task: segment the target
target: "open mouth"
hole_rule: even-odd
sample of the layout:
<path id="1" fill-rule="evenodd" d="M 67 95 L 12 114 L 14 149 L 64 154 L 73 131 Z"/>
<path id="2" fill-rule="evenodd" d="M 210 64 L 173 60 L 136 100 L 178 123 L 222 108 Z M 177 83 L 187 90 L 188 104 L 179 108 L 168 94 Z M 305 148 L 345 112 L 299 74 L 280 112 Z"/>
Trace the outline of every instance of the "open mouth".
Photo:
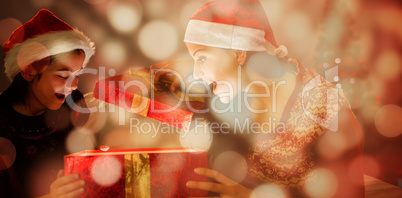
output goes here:
<path id="1" fill-rule="evenodd" d="M 65 98 L 65 94 L 56 93 L 55 96 L 59 99 L 64 100 Z"/>

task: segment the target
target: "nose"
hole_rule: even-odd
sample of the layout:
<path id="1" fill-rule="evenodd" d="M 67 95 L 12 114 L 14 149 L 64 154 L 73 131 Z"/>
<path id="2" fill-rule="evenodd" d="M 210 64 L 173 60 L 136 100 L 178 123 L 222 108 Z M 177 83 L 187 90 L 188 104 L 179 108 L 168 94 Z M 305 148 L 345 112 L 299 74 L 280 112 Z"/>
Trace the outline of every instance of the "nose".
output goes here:
<path id="1" fill-rule="evenodd" d="M 75 78 L 71 80 L 66 82 L 66 86 L 65 84 L 66 90 L 72 90 L 70 91 L 75 90 L 78 88 L 78 77 L 73 77 Z"/>
<path id="2" fill-rule="evenodd" d="M 204 74 L 204 73 L 200 67 L 195 64 L 194 63 L 193 74 L 194 79 L 199 80 L 201 79 Z"/>

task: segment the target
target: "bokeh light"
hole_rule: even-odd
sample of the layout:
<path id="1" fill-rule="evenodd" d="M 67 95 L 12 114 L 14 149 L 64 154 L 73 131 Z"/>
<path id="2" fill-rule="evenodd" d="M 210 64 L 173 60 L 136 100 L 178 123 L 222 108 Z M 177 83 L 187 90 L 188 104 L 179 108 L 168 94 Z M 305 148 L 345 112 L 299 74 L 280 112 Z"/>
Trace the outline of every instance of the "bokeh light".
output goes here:
<path id="1" fill-rule="evenodd" d="M 144 13 L 152 18 L 155 18 L 159 16 L 165 16 L 167 11 L 168 13 L 170 9 L 166 9 L 168 6 L 169 1 L 153 0 L 145 0 L 147 1 L 143 1 L 144 7 L 145 12 Z"/>
<path id="2" fill-rule="evenodd" d="M 95 147 L 96 143 L 94 135 L 91 131 L 85 128 L 81 128 L 72 131 L 69 133 L 66 139 L 66 148 L 69 153 L 74 153 L 86 150 L 93 150 Z"/>
<path id="3" fill-rule="evenodd" d="M 164 21 L 159 21 L 155 20 L 148 23 L 141 28 L 137 41 L 142 52 L 149 58 L 154 60 L 159 61 L 169 58 L 176 50 L 178 46 L 178 34 L 176 29 L 170 24 Z"/>
<path id="4" fill-rule="evenodd" d="M 213 168 L 213 169 L 222 174 L 226 176 L 235 182 L 240 183 L 246 176 L 248 171 L 248 167 L 247 162 L 244 157 L 240 154 L 236 152 L 232 151 L 225 151 L 217 156 L 214 161 Z"/>
<path id="5" fill-rule="evenodd" d="M 97 157 L 93 162 L 91 169 L 91 175 L 94 181 L 98 184 L 102 186 L 108 186 L 112 185 L 118 181 L 122 174 L 122 169 L 121 164 L 118 159 L 117 159 L 113 156 L 103 156 L 101 157 Z"/>
<path id="6" fill-rule="evenodd" d="M 345 95 L 349 102 L 352 109 L 356 109 L 361 107 L 366 104 L 367 100 L 368 100 L 369 86 L 367 82 L 362 80 L 358 78 L 351 78 L 345 77 L 347 78 L 341 78 L 338 84 L 337 83 L 337 87 L 342 89 L 345 94 Z"/>
<path id="7" fill-rule="evenodd" d="M 308 195 L 314 198 L 318 198 L 331 197 L 335 194 L 336 191 L 338 186 L 338 182 L 336 176 L 330 171 L 326 169 L 321 168 L 319 169 L 314 170 L 306 177 L 308 178 L 305 185 L 305 189 Z"/>
<path id="8" fill-rule="evenodd" d="M 364 169 L 364 173 L 373 177 L 378 177 L 380 175 L 381 169 L 380 165 L 379 164 L 376 159 L 372 156 L 368 155 L 364 155 L 363 158 Z"/>
<path id="9" fill-rule="evenodd" d="M 111 66 L 115 67 L 119 67 L 126 61 L 127 55 L 126 49 L 124 44 L 122 42 L 113 40 L 111 41 L 107 41 L 105 42 L 100 46 L 99 55 L 105 62 L 104 63 Z"/>
<path id="10" fill-rule="evenodd" d="M 183 147 L 191 147 L 203 150 L 208 150 L 211 144 L 213 135 L 211 134 L 209 126 L 204 122 L 200 123 L 196 123 L 196 125 L 188 131 L 182 131 L 182 132 L 180 136 L 180 142 Z"/>
<path id="11" fill-rule="evenodd" d="M 0 21 L 0 45 L 3 46 L 5 42 L 9 39 L 9 37 L 14 30 L 21 25 L 21 22 L 18 20 L 14 18 L 5 18 Z"/>
<path id="12" fill-rule="evenodd" d="M 197 1 L 189 1 L 189 2 L 185 4 L 181 10 L 180 19 L 181 25 L 182 23 L 183 28 L 186 28 L 191 16 L 194 14 L 197 9 L 201 7 L 204 3 L 205 2 Z"/>
<path id="13" fill-rule="evenodd" d="M 263 184 L 254 189 L 253 192 L 252 196 L 249 197 L 252 198 L 263 198 L 267 197 L 278 198 L 285 198 L 286 196 L 285 192 L 279 187 L 275 185 L 271 184 Z"/>
<path id="14" fill-rule="evenodd" d="M 10 168 L 14 162 L 16 158 L 16 150 L 14 144 L 9 140 L 5 138 L 1 137 L 0 138 L 0 170 L 4 170 Z"/>
<path id="15" fill-rule="evenodd" d="M 399 136 L 402 132 L 402 109 L 400 106 L 391 104 L 389 105 L 385 105 L 380 108 L 377 112 L 375 118 L 375 126 L 379 133 L 386 137 L 395 137 Z"/>
<path id="16" fill-rule="evenodd" d="M 116 30 L 122 33 L 131 33 L 137 28 L 140 23 L 142 16 L 142 12 L 140 7 L 139 9 L 139 4 L 135 4 L 118 2 L 113 2 L 109 4 L 107 11 L 108 22 L 112 25 L 112 27 Z"/>
<path id="17" fill-rule="evenodd" d="M 387 50 L 387 51 L 382 52 L 375 63 L 375 68 L 379 75 L 381 77 L 386 80 L 391 80 L 397 78 L 401 76 L 402 68 L 402 60 L 400 54 L 396 51 Z"/>

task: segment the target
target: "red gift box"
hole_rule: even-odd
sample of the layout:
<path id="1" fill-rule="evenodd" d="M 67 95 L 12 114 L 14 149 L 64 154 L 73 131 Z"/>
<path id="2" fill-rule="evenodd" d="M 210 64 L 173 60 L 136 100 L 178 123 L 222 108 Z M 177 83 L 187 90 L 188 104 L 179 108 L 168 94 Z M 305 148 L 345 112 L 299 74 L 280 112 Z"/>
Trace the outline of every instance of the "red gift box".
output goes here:
<path id="1" fill-rule="evenodd" d="M 187 130 L 190 124 L 194 112 L 204 107 L 204 98 L 200 97 L 189 97 L 179 91 L 179 89 L 172 93 L 168 88 L 171 82 L 164 81 L 160 82 L 152 82 L 151 74 L 134 70 L 130 70 L 130 72 L 98 81 L 95 86 L 94 97 L 105 102 L 116 105 L 138 114 L 166 123 L 179 128 Z M 202 90 L 194 86 L 191 92 L 204 94 Z"/>
<path id="2" fill-rule="evenodd" d="M 189 148 L 156 148 L 152 149 L 131 149 L 102 151 L 98 150 L 90 151 L 84 151 L 77 153 L 64 156 L 64 166 L 66 175 L 78 173 L 81 179 L 86 181 L 85 194 L 80 197 L 139 197 L 143 198 L 148 197 L 152 198 L 157 197 L 163 197 L 168 198 L 173 197 L 177 198 L 184 197 L 205 196 L 209 193 L 205 191 L 186 188 L 186 182 L 190 180 L 197 181 L 207 181 L 207 178 L 194 173 L 194 168 L 201 167 L 207 167 L 207 155 L 205 151 Z"/>

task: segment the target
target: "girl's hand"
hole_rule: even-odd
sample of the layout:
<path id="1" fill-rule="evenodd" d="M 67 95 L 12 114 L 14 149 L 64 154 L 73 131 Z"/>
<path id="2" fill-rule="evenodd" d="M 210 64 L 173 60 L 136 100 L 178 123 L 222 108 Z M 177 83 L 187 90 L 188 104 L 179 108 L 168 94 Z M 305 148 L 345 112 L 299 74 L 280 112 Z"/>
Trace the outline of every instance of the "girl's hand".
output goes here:
<path id="1" fill-rule="evenodd" d="M 203 168 L 197 168 L 193 170 L 195 173 L 215 179 L 215 180 L 220 183 L 206 182 L 188 181 L 185 185 L 189 188 L 204 190 L 220 193 L 220 197 L 234 198 L 238 197 L 240 198 L 249 197 L 252 195 L 253 191 L 226 177 L 220 173 L 214 170 Z"/>
<path id="2" fill-rule="evenodd" d="M 76 180 L 80 177 L 79 176 L 78 174 L 73 174 L 65 176 L 64 175 L 64 171 L 60 169 L 57 175 L 57 179 L 50 185 L 50 197 L 53 198 L 68 198 L 77 197 L 84 193 L 85 189 L 84 190 L 85 182 L 86 181 L 80 180 Z"/>

